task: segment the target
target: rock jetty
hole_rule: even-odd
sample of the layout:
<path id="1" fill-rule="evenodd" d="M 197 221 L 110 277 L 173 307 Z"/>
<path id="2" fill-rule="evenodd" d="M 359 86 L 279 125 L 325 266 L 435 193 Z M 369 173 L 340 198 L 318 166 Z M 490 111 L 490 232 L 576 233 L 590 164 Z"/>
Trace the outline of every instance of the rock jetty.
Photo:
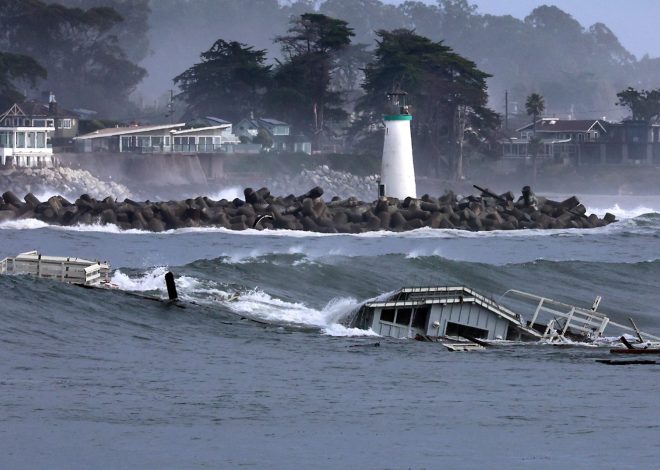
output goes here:
<path id="1" fill-rule="evenodd" d="M 222 227 L 233 230 L 259 229 L 282 229 L 329 233 L 359 233 L 382 230 L 400 232 L 424 227 L 476 231 L 530 229 L 592 228 L 603 226 L 615 221 L 615 217 L 608 213 L 602 219 L 593 214 L 587 216 L 585 208 L 575 196 L 558 203 L 538 196 L 529 206 L 522 197 L 516 203 L 512 194 L 495 195 L 489 192 L 477 196 L 459 197 L 450 191 L 437 198 L 426 195 L 419 199 L 408 198 L 402 201 L 382 197 L 370 204 L 351 197 L 344 199 L 335 196 L 328 204 L 322 199 L 323 191 L 322 187 L 315 187 L 302 196 L 273 197 L 267 188 L 244 190 L 244 199 L 214 201 L 206 197 L 166 202 L 138 202 L 128 199 L 119 202 L 110 197 L 98 201 L 85 193 L 72 203 L 59 195 L 42 202 L 29 192 L 21 201 L 12 191 L 5 192 L 0 200 L 0 222 L 11 220 L 32 218 L 56 225 L 114 224 L 124 230 L 133 229 L 157 232 L 188 227 Z"/>

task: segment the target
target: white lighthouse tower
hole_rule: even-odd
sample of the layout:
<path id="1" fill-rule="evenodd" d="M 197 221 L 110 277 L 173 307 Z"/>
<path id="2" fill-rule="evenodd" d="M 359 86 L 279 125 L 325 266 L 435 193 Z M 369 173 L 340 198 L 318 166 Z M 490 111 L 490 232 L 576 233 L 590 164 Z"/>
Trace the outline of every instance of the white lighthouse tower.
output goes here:
<path id="1" fill-rule="evenodd" d="M 408 197 L 417 198 L 412 148 L 410 125 L 412 118 L 405 103 L 405 97 L 407 93 L 399 90 L 395 90 L 387 94 L 389 105 L 388 114 L 384 115 L 385 131 L 382 161 L 381 182 L 379 189 L 379 195 L 401 199 Z"/>

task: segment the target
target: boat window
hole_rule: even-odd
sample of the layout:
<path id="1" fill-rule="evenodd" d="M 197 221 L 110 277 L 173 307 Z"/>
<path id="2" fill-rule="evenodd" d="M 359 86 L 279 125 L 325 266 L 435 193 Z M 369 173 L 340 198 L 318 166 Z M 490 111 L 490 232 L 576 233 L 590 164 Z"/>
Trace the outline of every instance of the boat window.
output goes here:
<path id="1" fill-rule="evenodd" d="M 478 338 L 488 338 L 488 330 L 483 329 L 455 323 L 451 322 L 447 322 L 447 325 L 445 333 L 446 336 L 458 336 Z"/>
<path id="2" fill-rule="evenodd" d="M 402 308 L 397 310 L 396 323 L 402 325 L 409 325 L 410 323 L 411 318 L 412 314 L 412 309 L 410 308 Z"/>
<path id="3" fill-rule="evenodd" d="M 382 321 L 389 322 L 394 323 L 395 311 L 394 309 L 382 309 L 380 317 L 381 322 Z"/>
<path id="4" fill-rule="evenodd" d="M 430 308 L 427 306 L 421 307 L 416 308 L 414 313 L 412 326 L 415 328 L 425 329 L 427 324 Z"/>

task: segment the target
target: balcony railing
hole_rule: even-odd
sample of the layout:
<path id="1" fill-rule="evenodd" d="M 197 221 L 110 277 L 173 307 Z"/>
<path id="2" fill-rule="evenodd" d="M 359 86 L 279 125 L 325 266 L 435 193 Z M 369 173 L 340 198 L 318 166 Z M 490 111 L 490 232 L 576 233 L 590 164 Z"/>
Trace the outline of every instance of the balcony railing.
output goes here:
<path id="1" fill-rule="evenodd" d="M 145 146 L 122 146 L 121 152 L 141 153 L 143 154 L 164 153 L 218 153 L 225 152 L 227 144 L 173 144 L 175 145 Z"/>

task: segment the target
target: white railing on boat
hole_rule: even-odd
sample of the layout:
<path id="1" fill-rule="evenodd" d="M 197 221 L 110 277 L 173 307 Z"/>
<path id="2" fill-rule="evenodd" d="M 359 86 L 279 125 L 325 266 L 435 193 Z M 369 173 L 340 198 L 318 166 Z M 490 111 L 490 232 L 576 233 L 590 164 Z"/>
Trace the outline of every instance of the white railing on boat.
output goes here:
<path id="1" fill-rule="evenodd" d="M 57 280 L 63 282 L 94 286 L 109 282 L 108 278 L 110 269 L 109 263 L 105 262 L 87 260 L 79 258 L 69 257 L 47 256 L 42 255 L 36 251 L 31 251 L 19 254 L 15 257 L 7 257 L 0 261 L 0 274 L 23 274 L 43 278 Z"/>
<path id="2" fill-rule="evenodd" d="M 514 297 L 537 303 L 528 326 L 532 327 L 536 325 L 546 325 L 544 337 L 550 336 L 553 329 L 558 335 L 563 337 L 568 331 L 577 332 L 596 337 L 602 336 L 607 326 L 611 325 L 632 333 L 637 333 L 634 328 L 612 321 L 605 315 L 595 311 L 600 301 L 598 297 L 592 309 L 586 309 L 515 289 L 507 290 L 501 297 L 500 301 L 506 297 Z M 660 341 L 660 337 L 644 333 L 646 337 Z"/>

